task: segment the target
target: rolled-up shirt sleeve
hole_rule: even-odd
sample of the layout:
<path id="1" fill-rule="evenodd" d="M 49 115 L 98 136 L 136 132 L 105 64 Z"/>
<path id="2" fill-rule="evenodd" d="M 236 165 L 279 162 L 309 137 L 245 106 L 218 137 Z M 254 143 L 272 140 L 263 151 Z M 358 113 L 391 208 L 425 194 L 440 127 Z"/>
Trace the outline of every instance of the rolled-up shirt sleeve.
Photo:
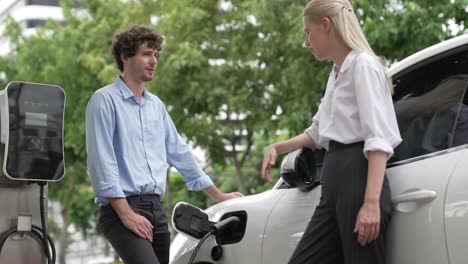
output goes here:
<path id="1" fill-rule="evenodd" d="M 402 141 L 398 127 L 390 91 L 383 72 L 374 66 L 363 63 L 356 65 L 354 76 L 354 84 L 361 128 L 365 143 L 363 151 L 366 158 L 368 157 L 368 151 L 376 150 L 388 153 L 388 159 L 393 155 L 394 149 Z"/>
<path id="2" fill-rule="evenodd" d="M 320 104 L 317 112 L 313 117 L 311 126 L 306 129 L 305 132 L 305 133 L 309 135 L 313 141 L 315 146 L 319 149 L 321 149 L 324 147 L 320 145 L 319 140 L 319 124 L 320 108 Z"/>
<path id="3" fill-rule="evenodd" d="M 179 134 L 170 116 L 165 108 L 163 113 L 164 117 L 165 135 L 166 154 L 168 162 L 178 170 L 186 182 L 187 189 L 196 191 L 205 189 L 213 185 L 211 178 L 200 168 L 193 155 L 191 148 Z"/>
<path id="4" fill-rule="evenodd" d="M 113 135 L 116 121 L 112 103 L 110 100 L 100 93 L 95 93 L 90 100 L 86 109 L 86 138 L 87 160 L 90 178 L 95 191 L 96 197 L 114 198 L 115 197 L 125 197 L 125 196 L 120 184 L 118 167 L 113 145 Z"/>

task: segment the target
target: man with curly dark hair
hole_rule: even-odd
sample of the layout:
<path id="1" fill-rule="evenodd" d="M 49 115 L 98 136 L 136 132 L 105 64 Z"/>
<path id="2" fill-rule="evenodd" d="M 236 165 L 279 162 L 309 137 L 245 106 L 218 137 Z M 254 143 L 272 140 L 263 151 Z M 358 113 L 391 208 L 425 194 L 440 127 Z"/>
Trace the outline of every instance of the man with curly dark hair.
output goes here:
<path id="1" fill-rule="evenodd" d="M 167 164 L 173 165 L 181 174 L 190 190 L 203 190 L 217 202 L 242 196 L 239 192 L 225 194 L 218 190 L 209 177 L 198 166 L 194 158 L 190 147 L 179 134 L 164 105 L 160 99 L 145 88 L 145 82 L 151 81 L 156 70 L 163 40 L 160 34 L 145 26 L 134 26 L 116 35 L 112 47 L 112 54 L 121 74 L 114 82 L 96 91 L 89 101 L 86 110 L 86 141 L 89 173 L 96 197 L 96 203 L 101 206 L 98 228 L 109 241 L 125 263 L 154 264 L 167 264 L 169 260 L 170 237 L 165 216 L 160 202 L 165 192 Z"/>

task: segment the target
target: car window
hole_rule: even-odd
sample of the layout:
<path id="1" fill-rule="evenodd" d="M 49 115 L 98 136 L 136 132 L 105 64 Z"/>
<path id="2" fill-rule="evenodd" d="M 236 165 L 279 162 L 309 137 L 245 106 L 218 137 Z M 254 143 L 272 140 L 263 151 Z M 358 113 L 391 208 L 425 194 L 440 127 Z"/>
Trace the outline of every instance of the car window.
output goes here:
<path id="1" fill-rule="evenodd" d="M 468 102 L 466 94 L 468 79 L 468 47 L 459 48 L 457 52 L 452 51 L 414 66 L 394 78 L 394 88 L 395 92 L 393 97 L 395 110 L 400 131 L 403 141 L 395 150 L 394 154 L 389 163 L 396 162 L 451 148 L 460 145 L 468 144 Z"/>

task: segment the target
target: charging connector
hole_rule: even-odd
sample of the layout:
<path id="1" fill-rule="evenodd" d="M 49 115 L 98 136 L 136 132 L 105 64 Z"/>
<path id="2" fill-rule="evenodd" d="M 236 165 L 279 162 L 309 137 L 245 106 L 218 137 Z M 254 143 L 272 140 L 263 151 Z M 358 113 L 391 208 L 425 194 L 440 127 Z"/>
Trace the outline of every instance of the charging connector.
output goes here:
<path id="1" fill-rule="evenodd" d="M 195 249 L 188 263 L 188 264 L 192 264 L 194 259 L 202 245 L 207 239 L 208 237 L 212 235 L 216 235 L 223 230 L 228 227 L 238 223 L 240 222 L 240 218 L 236 216 L 231 216 L 219 222 L 214 224 L 211 228 L 211 231 L 205 234 L 205 236 L 200 240 Z"/>

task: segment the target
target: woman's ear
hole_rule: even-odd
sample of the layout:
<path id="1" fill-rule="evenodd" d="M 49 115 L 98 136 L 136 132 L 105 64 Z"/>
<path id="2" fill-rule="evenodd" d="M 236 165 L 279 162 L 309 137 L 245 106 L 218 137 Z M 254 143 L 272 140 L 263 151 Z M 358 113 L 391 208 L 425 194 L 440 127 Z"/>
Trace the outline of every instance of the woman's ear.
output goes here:
<path id="1" fill-rule="evenodd" d="M 324 31 L 324 32 L 329 33 L 331 29 L 332 23 L 331 19 L 327 17 L 324 18 L 323 17 L 320 23 L 321 26 Z"/>

